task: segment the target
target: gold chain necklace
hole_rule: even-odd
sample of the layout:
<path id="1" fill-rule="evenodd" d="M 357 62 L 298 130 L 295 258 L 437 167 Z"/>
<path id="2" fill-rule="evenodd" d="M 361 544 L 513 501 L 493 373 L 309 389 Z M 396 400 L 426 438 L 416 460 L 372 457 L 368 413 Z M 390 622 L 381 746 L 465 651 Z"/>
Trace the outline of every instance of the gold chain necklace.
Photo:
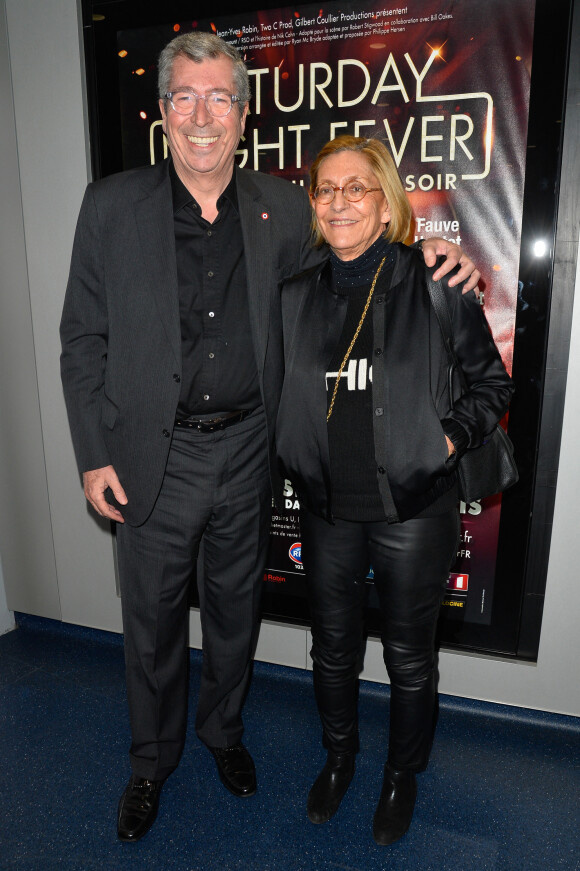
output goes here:
<path id="1" fill-rule="evenodd" d="M 327 422 L 332 413 L 337 392 L 343 370 L 348 360 L 361 329 L 372 298 L 377 280 L 387 256 L 384 256 L 375 274 L 366 303 L 359 322 L 351 342 L 342 362 L 338 372 L 327 416 Z"/>

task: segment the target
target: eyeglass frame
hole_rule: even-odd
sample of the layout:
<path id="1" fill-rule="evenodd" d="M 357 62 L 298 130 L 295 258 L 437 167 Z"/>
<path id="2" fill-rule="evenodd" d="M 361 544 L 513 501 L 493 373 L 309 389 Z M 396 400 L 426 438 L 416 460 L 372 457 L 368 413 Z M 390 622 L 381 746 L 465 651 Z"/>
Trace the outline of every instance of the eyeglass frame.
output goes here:
<path id="1" fill-rule="evenodd" d="M 333 195 L 329 201 L 321 204 L 322 205 L 329 205 L 334 201 L 337 191 L 341 191 L 345 200 L 348 202 L 359 202 L 363 200 L 367 193 L 382 191 L 382 188 L 367 188 L 361 184 L 361 187 L 365 188 L 362 196 L 357 199 L 351 199 L 345 195 L 344 190 L 350 185 L 357 182 L 354 179 L 343 186 L 337 186 L 327 185 L 327 187 L 332 189 Z M 310 195 L 311 199 L 316 203 L 318 200 L 317 190 L 322 185 L 318 185 Z"/>
<path id="2" fill-rule="evenodd" d="M 204 100 L 206 111 L 213 117 L 227 117 L 230 113 L 235 103 L 242 102 L 240 97 L 236 94 L 232 94 L 226 91 L 215 90 L 206 95 L 200 95 L 190 89 L 184 87 L 165 93 L 164 98 L 170 102 L 173 109 L 177 114 L 183 117 L 189 117 L 196 111 L 199 99 Z M 230 98 L 231 104 L 227 112 L 223 115 L 214 115 L 210 109 L 207 102 L 208 98 L 216 94 L 221 94 Z M 172 98 L 178 93 L 185 93 L 195 97 L 195 103 L 190 113 L 183 113 L 178 111 L 175 106 Z"/>

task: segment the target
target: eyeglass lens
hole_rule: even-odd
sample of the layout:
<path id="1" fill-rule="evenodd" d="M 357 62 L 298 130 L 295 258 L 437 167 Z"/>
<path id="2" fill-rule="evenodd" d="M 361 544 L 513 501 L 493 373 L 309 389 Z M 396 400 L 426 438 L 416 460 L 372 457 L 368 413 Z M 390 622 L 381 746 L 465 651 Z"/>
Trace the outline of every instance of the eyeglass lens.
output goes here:
<path id="1" fill-rule="evenodd" d="M 178 91 L 171 94 L 170 101 L 176 112 L 183 115 L 189 115 L 194 112 L 199 99 L 204 100 L 208 112 L 216 117 L 224 116 L 228 114 L 232 107 L 232 95 L 225 93 L 218 92 L 209 94 L 205 96 L 197 95 L 191 92 L 182 91 Z"/>
<path id="2" fill-rule="evenodd" d="M 328 204 L 332 202 L 335 196 L 337 190 L 342 191 L 344 198 L 349 201 L 354 202 L 361 201 L 369 190 L 359 182 L 353 181 L 341 188 L 335 188 L 329 185 L 322 185 L 316 188 L 316 200 L 322 204 Z"/>

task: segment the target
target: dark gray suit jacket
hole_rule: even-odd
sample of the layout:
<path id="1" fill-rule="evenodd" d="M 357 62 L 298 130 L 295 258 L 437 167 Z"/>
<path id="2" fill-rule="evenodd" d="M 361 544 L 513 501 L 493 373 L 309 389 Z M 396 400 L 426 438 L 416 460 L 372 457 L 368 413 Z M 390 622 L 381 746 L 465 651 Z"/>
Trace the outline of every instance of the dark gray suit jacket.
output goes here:
<path id="1" fill-rule="evenodd" d="M 163 478 L 180 391 L 181 343 L 172 195 L 167 162 L 115 175 L 88 185 L 79 216 L 61 324 L 61 372 L 74 447 L 80 472 L 113 465 L 130 500 L 122 512 L 129 524 L 141 524 L 151 511 Z M 271 449 L 283 374 L 279 282 L 321 259 L 310 247 L 310 207 L 305 190 L 281 179 L 236 168 L 237 193 L 245 250 L 252 336 Z"/>

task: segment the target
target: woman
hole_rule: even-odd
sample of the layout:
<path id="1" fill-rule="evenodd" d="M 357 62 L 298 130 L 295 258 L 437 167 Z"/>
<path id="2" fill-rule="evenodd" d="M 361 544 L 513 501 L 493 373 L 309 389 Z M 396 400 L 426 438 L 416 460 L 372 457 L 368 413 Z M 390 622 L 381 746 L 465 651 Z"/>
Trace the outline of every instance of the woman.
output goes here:
<path id="1" fill-rule="evenodd" d="M 432 741 L 436 706 L 435 633 L 438 614 L 459 534 L 456 462 L 466 449 L 478 446 L 507 410 L 512 387 L 473 292 L 463 295 L 445 285 L 458 355 L 470 389 L 451 408 L 448 396 L 448 358 L 426 285 L 422 253 L 403 244 L 410 232 L 412 212 L 389 152 L 380 141 L 343 136 L 325 145 L 312 165 L 310 190 L 317 245 L 328 245 L 329 257 L 324 264 L 287 281 L 282 292 L 285 343 L 286 375 L 278 421 L 277 442 L 281 465 L 300 495 L 302 558 L 307 575 L 312 625 L 314 686 L 328 757 L 308 796 L 308 818 L 315 823 L 325 822 L 336 812 L 354 774 L 357 748 L 357 695 L 366 574 L 372 564 L 381 614 L 381 636 L 391 687 L 389 747 L 381 792 L 372 829 L 378 844 L 393 844 L 410 826 L 416 796 L 415 774 L 426 768 Z"/>

